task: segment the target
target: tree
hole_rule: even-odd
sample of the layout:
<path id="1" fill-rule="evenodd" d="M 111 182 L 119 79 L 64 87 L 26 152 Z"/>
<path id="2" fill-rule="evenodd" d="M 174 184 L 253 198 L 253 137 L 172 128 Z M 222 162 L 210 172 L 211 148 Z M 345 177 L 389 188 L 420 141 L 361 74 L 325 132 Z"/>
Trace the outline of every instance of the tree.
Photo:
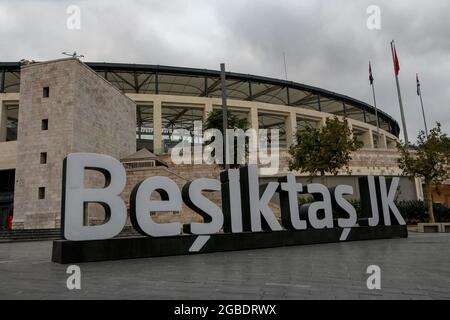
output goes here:
<path id="1" fill-rule="evenodd" d="M 223 135 L 223 113 L 221 109 L 215 109 L 217 110 L 210 111 L 207 115 L 204 125 L 204 130 L 212 129 L 216 129 L 220 130 Z M 244 119 L 239 119 L 236 115 L 228 111 L 227 115 L 228 117 L 228 129 L 239 129 L 246 130 L 248 125 L 247 119 L 243 118 Z"/>
<path id="2" fill-rule="evenodd" d="M 212 129 L 216 129 L 220 131 L 224 136 L 223 123 L 223 113 L 222 109 L 217 109 L 209 112 L 203 126 L 204 130 Z M 229 110 L 227 114 L 228 122 L 228 129 L 241 129 L 245 131 L 248 126 L 248 120 L 245 118 L 239 119 L 234 113 L 233 115 Z M 230 167 L 234 168 L 238 168 L 237 161 L 237 151 L 236 153 L 237 146 L 235 146 L 234 159 L 234 163 Z M 245 152 L 249 151 L 246 144 L 245 148 Z"/>
<path id="3" fill-rule="evenodd" d="M 362 147 L 362 143 L 357 141 L 355 137 L 352 138 L 352 132 L 346 119 L 342 121 L 337 117 L 332 118 L 327 118 L 325 126 L 317 128 L 311 126 L 305 129 L 299 129 L 296 134 L 296 143 L 289 148 L 289 153 L 291 157 L 288 169 L 308 173 L 311 179 L 319 174 L 323 180 L 326 172 L 337 175 L 341 169 L 345 167 L 348 173 L 350 172 L 349 165 L 351 158 L 351 153 Z"/>
<path id="4" fill-rule="evenodd" d="M 403 171 L 403 175 L 422 178 L 424 183 L 424 197 L 430 222 L 435 223 L 433 208 L 433 202 L 431 190 L 433 185 L 438 185 L 450 177 L 450 138 L 444 133 L 442 133 L 441 124 L 437 122 L 437 126 L 430 131 L 427 137 L 424 131 L 420 131 L 417 138 L 417 142 L 414 146 L 404 143 L 398 143 L 397 145 L 400 155 L 398 160 L 399 166 Z"/>

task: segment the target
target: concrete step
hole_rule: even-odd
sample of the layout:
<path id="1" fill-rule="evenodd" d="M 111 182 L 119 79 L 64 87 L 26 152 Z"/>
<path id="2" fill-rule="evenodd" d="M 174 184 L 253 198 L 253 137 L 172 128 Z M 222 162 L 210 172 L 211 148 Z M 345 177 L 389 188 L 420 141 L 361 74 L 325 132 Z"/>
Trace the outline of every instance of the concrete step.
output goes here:
<path id="1" fill-rule="evenodd" d="M 16 242 L 39 241 L 47 241 L 63 239 L 62 238 L 60 229 L 31 229 L 29 230 L 20 230 L 4 231 L 0 231 L 0 242 Z M 127 225 L 117 237 L 121 238 L 126 237 L 137 237 L 142 236 L 131 227 Z"/>
<path id="2" fill-rule="evenodd" d="M 31 229 L 29 230 L 20 230 L 4 231 L 0 231 L 0 242 L 11 242 L 32 241 L 39 241 L 52 240 L 56 240 L 61 238 L 61 229 Z"/>
<path id="3" fill-rule="evenodd" d="M 128 237 L 138 237 L 142 235 L 134 229 L 134 228 L 130 226 L 126 226 L 122 231 L 117 237 L 119 238 Z"/>

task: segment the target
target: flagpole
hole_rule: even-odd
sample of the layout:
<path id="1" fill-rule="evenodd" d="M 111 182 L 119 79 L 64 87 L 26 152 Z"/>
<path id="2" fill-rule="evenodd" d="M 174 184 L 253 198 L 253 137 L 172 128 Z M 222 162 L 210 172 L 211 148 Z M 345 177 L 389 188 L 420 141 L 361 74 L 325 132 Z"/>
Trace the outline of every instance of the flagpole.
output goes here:
<path id="1" fill-rule="evenodd" d="M 374 104 L 376 120 L 377 120 L 377 134 L 378 146 L 376 147 L 380 148 L 380 128 L 379 124 L 378 111 L 376 101 L 376 99 L 374 85 L 372 82 L 372 89 Z"/>
<path id="2" fill-rule="evenodd" d="M 406 126 L 406 123 L 403 106 L 399 81 L 397 72 L 396 71 L 396 63 L 394 53 L 394 40 L 392 40 L 391 43 L 391 51 L 393 60 L 395 77 L 396 81 L 398 97 L 400 109 L 402 124 L 405 141 L 405 142 L 408 146 L 409 142 Z"/>
<path id="3" fill-rule="evenodd" d="M 380 128 L 379 123 L 378 110 L 376 101 L 376 97 L 375 93 L 374 84 L 371 68 L 371 62 L 369 62 L 370 71 L 371 83 L 372 90 L 373 96 L 374 105 L 375 111 L 376 120 L 377 128 L 377 138 L 378 142 L 377 147 L 380 148 Z"/>
<path id="4" fill-rule="evenodd" d="M 418 75 L 416 75 L 417 82 L 417 86 L 418 94 L 420 98 L 421 105 L 423 117 L 425 129 L 425 133 L 427 138 L 428 138 L 428 130 L 427 126 L 426 117 L 425 115 L 423 102 L 421 88 L 420 82 L 418 78 Z"/>
<path id="5" fill-rule="evenodd" d="M 229 152 L 227 143 L 228 143 L 227 135 L 228 123 L 228 115 L 227 96 L 226 77 L 225 64 L 221 62 L 220 66 L 221 72 L 220 71 L 221 79 L 222 104 L 223 122 L 223 145 L 224 143 L 223 152 L 223 163 L 225 167 L 225 170 L 228 170 L 230 168 L 230 164 L 227 160 L 227 156 Z"/>

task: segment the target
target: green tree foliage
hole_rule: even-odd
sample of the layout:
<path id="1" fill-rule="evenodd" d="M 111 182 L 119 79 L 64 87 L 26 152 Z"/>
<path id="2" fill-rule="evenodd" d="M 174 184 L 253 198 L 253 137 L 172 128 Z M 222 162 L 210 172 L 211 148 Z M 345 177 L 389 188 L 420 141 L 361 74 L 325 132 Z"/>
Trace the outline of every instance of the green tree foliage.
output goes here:
<path id="1" fill-rule="evenodd" d="M 407 201 L 403 200 L 394 202 L 408 225 L 412 225 L 420 223 L 424 223 L 429 221 L 429 219 L 424 201 L 416 200 L 409 200 Z M 434 203 L 433 206 L 435 215 L 437 219 L 442 222 L 450 222 L 450 209 L 441 204 Z M 352 199 L 348 201 L 353 205 L 356 210 L 359 218 L 362 214 L 361 201 L 358 199 Z"/>
<path id="2" fill-rule="evenodd" d="M 405 143 L 397 145 L 401 157 L 398 159 L 399 167 L 403 170 L 403 174 L 409 176 L 422 178 L 424 183 L 424 193 L 425 201 L 430 222 L 435 222 L 431 189 L 433 185 L 438 185 L 445 180 L 450 178 L 450 139 L 446 134 L 442 132 L 441 126 L 438 122 L 436 127 L 432 129 L 427 137 L 424 131 L 420 132 L 417 138 L 417 143 L 414 145 L 409 145 Z"/>
<path id="3" fill-rule="evenodd" d="M 223 113 L 221 109 L 217 109 L 208 113 L 204 125 L 204 130 L 212 129 L 216 129 L 220 130 L 223 135 Z M 247 119 L 239 119 L 234 113 L 233 115 L 229 110 L 227 114 L 228 116 L 228 129 L 241 129 L 246 130 L 248 125 Z"/>
<path id="4" fill-rule="evenodd" d="M 224 136 L 223 123 L 223 114 L 222 109 L 217 109 L 208 113 L 203 125 L 204 130 L 213 129 L 218 129 Z M 247 119 L 243 118 L 244 119 L 240 119 L 235 115 L 228 111 L 227 115 L 228 121 L 228 129 L 241 129 L 245 131 L 248 127 L 248 123 Z M 237 147 L 235 144 L 234 164 L 230 165 L 231 168 L 238 168 L 237 161 Z M 248 153 L 248 147 L 246 144 L 245 148 L 245 152 Z"/>
<path id="5" fill-rule="evenodd" d="M 351 157 L 351 153 L 362 147 L 362 143 L 353 138 L 351 129 L 349 128 L 346 118 L 342 121 L 337 117 L 332 118 L 327 118 L 325 125 L 319 128 L 309 127 L 305 129 L 299 129 L 296 134 L 296 143 L 290 147 L 289 152 L 291 158 L 289 164 L 289 169 L 301 172 L 308 173 L 311 179 L 318 175 L 324 177 L 326 172 L 337 175 L 341 169 L 345 167 L 350 174 L 349 164 Z"/>
<path id="6" fill-rule="evenodd" d="M 429 216 L 427 212 L 426 202 L 418 200 L 411 200 L 409 201 L 400 201 L 396 202 L 396 205 L 408 225 L 412 225 L 420 223 L 425 223 L 429 221 Z M 433 203 L 433 212 L 436 219 L 441 222 L 450 222 L 450 209 L 441 204 Z"/>

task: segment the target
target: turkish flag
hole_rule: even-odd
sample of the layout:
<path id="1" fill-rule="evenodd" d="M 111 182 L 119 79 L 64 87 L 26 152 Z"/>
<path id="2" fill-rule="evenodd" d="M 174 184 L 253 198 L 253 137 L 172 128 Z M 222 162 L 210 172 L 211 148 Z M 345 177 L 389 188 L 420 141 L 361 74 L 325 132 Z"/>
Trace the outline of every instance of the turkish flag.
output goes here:
<path id="1" fill-rule="evenodd" d="M 400 66 L 399 61 L 396 50 L 395 46 L 394 48 L 394 62 L 395 72 L 398 77 L 398 75 L 400 70 Z"/>

